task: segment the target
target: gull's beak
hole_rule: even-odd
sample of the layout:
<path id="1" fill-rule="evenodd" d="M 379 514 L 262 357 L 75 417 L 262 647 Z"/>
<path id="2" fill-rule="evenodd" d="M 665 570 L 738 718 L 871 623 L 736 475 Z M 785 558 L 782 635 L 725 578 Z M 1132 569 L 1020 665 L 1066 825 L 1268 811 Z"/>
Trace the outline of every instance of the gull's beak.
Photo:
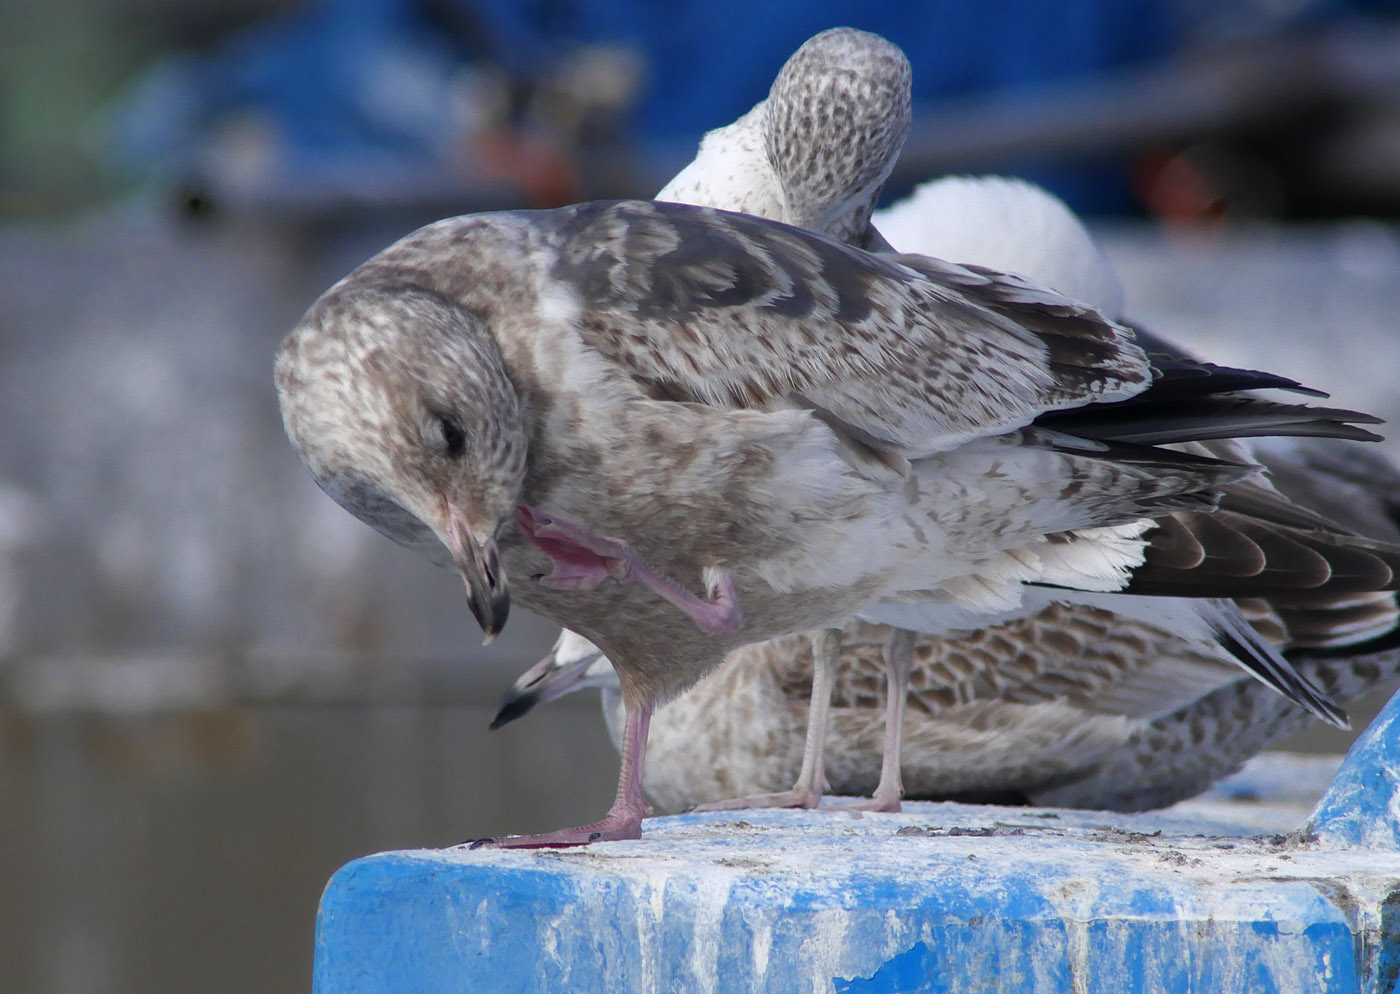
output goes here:
<path id="1" fill-rule="evenodd" d="M 602 656 L 602 652 L 580 637 L 573 636 L 576 643 L 588 649 L 576 655 L 562 651 L 563 638 L 550 654 L 529 669 L 502 695 L 497 712 L 490 725 L 490 729 L 496 729 L 526 714 L 536 706 L 569 693 L 579 687 L 592 665 Z"/>
<path id="2" fill-rule="evenodd" d="M 468 526 L 465 517 L 456 505 L 444 498 L 447 523 L 447 545 L 456 567 L 466 585 L 470 609 L 485 635 L 484 644 L 489 644 L 504 627 L 509 614 L 510 600 L 506 576 L 500 569 L 494 538 L 478 539 Z"/>

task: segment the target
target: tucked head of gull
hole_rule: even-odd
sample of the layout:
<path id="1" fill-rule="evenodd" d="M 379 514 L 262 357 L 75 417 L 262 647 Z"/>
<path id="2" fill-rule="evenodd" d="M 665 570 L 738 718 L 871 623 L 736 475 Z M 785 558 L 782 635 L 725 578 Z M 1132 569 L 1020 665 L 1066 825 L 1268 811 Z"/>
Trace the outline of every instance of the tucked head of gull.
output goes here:
<path id="1" fill-rule="evenodd" d="M 871 247 L 869 217 L 911 126 L 911 69 L 901 49 L 880 36 L 846 27 L 824 31 L 803 44 L 781 69 L 766 99 L 733 124 L 712 131 L 703 138 L 696 159 L 658 193 L 656 199 L 744 212 L 818 231 L 862 247 Z"/>

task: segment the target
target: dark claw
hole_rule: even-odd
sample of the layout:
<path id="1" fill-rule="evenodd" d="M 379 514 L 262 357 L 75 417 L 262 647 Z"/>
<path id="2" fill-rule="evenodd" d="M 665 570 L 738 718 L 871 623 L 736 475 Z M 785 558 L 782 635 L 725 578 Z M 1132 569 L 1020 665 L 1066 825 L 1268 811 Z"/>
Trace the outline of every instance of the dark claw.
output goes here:
<path id="1" fill-rule="evenodd" d="M 486 837 L 484 838 L 479 838 L 474 840 L 470 840 L 468 846 L 469 850 L 474 850 L 478 849 L 484 845 L 496 841 L 491 837 Z"/>

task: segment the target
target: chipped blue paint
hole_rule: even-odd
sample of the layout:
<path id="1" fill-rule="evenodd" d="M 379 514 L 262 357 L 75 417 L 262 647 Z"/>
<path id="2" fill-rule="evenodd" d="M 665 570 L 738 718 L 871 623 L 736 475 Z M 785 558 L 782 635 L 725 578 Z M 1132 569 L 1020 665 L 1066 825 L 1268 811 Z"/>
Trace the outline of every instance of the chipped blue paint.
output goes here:
<path id="1" fill-rule="evenodd" d="M 882 994 L 886 992 L 919 990 L 939 994 L 950 990 L 945 983 L 946 976 L 933 949 L 926 942 L 918 942 L 912 947 L 887 961 L 869 978 L 835 979 L 833 986 L 835 994 Z"/>
<path id="2" fill-rule="evenodd" d="M 648 820 L 643 840 L 562 852 L 408 851 L 371 856 L 343 867 L 326 888 L 318 924 L 315 990 L 320 994 L 600 991 L 733 992 L 1010 992 L 1373 991 L 1399 968 L 1400 854 L 1290 848 L 1271 838 L 1249 838 L 1188 811 L 1134 816 L 920 804 L 899 815 L 785 812 L 693 815 Z"/>
<path id="3" fill-rule="evenodd" d="M 1337 774 L 1301 830 L 1301 834 L 1326 847 L 1400 850 L 1400 692 L 1396 693 L 1378 716 L 1354 742 Z"/>

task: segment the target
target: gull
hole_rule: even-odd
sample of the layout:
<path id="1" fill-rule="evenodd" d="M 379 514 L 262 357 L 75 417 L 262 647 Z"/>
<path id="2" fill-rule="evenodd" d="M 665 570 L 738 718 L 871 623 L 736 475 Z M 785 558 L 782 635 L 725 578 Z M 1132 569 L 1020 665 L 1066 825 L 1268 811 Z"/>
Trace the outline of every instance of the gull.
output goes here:
<path id="1" fill-rule="evenodd" d="M 505 846 L 571 845 L 638 836 L 645 805 L 640 776 L 651 712 L 698 681 L 736 647 L 791 632 L 833 627 L 869 605 L 892 600 L 979 615 L 1015 610 L 1029 582 L 1111 592 L 1144 583 L 1160 588 L 1259 593 L 1334 582 L 1327 541 L 1290 531 L 1298 555 L 1245 579 L 1256 552 L 1207 524 L 1224 488 L 1255 475 L 1256 467 L 1161 445 L 1242 434 L 1303 430 L 1372 439 L 1364 414 L 1255 398 L 1254 388 L 1303 389 L 1286 377 L 1181 360 L 1151 360 L 1128 330 L 1079 303 L 1019 278 L 918 256 L 872 254 L 787 224 L 673 202 L 619 201 L 448 218 L 405 236 L 328 289 L 283 341 L 274 370 L 286 433 L 318 485 L 354 516 L 463 576 L 471 609 L 489 639 L 505 625 L 511 597 L 595 643 L 617 667 L 626 714 L 618 795 L 602 820 L 573 829 L 496 840 Z M 1268 674 L 1324 717 L 1339 712 L 1289 671 Z M 1354 562 L 1382 563 L 1361 539 L 1350 539 Z M 1287 525 L 1255 517 L 1261 531 Z"/>
<path id="2" fill-rule="evenodd" d="M 840 27 L 818 34 L 803 45 L 781 69 L 766 99 L 733 124 L 705 135 L 695 160 L 658 194 L 658 198 L 757 214 L 815 230 L 864 248 L 891 250 L 890 243 L 871 222 L 873 209 L 910 128 L 912 73 L 901 49 L 878 35 Z M 948 225 L 957 232 L 943 241 L 965 253 L 949 255 L 925 233 L 921 241 L 903 220 L 943 210 L 942 218 L 954 219 L 951 184 L 929 185 L 898 212 L 885 212 L 882 224 L 895 230 L 897 245 L 926 255 L 980 261 L 990 268 L 1016 273 L 1026 245 L 1060 261 L 1058 276 L 1069 275 L 1076 285 L 1055 289 L 1120 316 L 1124 297 L 1115 275 L 1072 216 L 1066 225 L 1054 213 L 1042 224 L 1036 211 L 1021 211 L 1014 195 L 1001 197 L 999 211 L 983 206 L 973 225 Z M 912 664 L 913 628 L 944 632 L 995 619 L 954 610 L 934 611 L 925 604 L 912 611 L 885 604 L 868 609 L 862 617 L 894 623 L 885 651 L 888 674 L 884 773 L 866 808 L 897 811 L 903 791 L 899 763 L 904 693 Z M 1174 603 L 1113 598 L 1112 608 L 1167 625 L 1198 645 L 1225 651 L 1248 668 L 1286 675 L 1289 668 L 1268 643 L 1254 636 L 1233 604 L 1221 600 Z M 817 675 L 801 773 L 790 790 L 732 799 L 705 807 L 768 805 L 815 807 L 822 796 L 825 701 L 840 640 L 837 631 L 815 633 Z M 1018 612 L 1032 613 L 1049 598 L 1035 595 Z M 932 197 L 945 201 L 927 208 L 917 201 Z M 1340 715 L 1328 714 L 1327 720 L 1344 723 Z"/>
<path id="3" fill-rule="evenodd" d="M 876 201 L 908 132 L 910 71 L 900 49 L 875 34 L 836 28 L 806 42 L 780 71 L 767 98 L 733 124 L 705 135 L 695 160 L 658 194 L 658 199 L 742 210 L 818 230 L 858 245 L 888 249 L 890 244 L 869 221 Z M 1112 610 L 1170 628 L 1196 651 L 1236 660 L 1333 723 L 1345 723 L 1342 715 L 1318 703 L 1318 694 L 1298 682 L 1278 652 L 1247 625 L 1236 604 L 1222 600 L 1147 599 L 1033 591 L 1012 608 L 998 613 L 952 605 L 870 605 L 862 617 L 896 623 L 887 643 L 888 686 L 883 774 L 868 807 L 897 811 L 903 791 L 899 763 L 906 686 L 913 666 L 914 630 L 944 632 L 1035 613 L 1050 602 L 1073 596 L 1089 610 Z M 959 229 L 967 259 L 990 260 L 992 268 L 1017 270 L 1017 247 L 1032 244 L 1060 262 L 1060 273 L 1076 280 L 1068 295 L 1095 301 L 1108 314 L 1122 311 L 1122 289 L 1076 221 L 1056 225 L 1056 215 L 1040 225 L 1036 212 L 1019 212 L 1013 198 L 1004 198 L 995 212 L 984 208 L 976 223 Z M 815 634 L 816 670 L 801 770 L 791 790 L 730 799 L 707 807 L 774 805 L 817 806 L 823 789 L 823 745 L 832 671 L 840 645 L 839 632 L 830 630 Z M 528 677 L 513 703 L 507 700 L 500 721 L 532 700 Z M 914 241 L 896 213 L 884 219 L 908 245 Z M 919 197 L 945 197 L 939 190 L 924 189 Z M 914 203 L 903 215 L 918 217 L 921 205 Z M 1225 457 L 1247 458 L 1239 451 L 1223 451 Z M 916 244 L 927 255 L 947 254 Z"/>
<path id="4" fill-rule="evenodd" d="M 905 794 L 914 798 L 996 800 L 1128 810 L 1164 806 L 1203 790 L 1271 742 L 1301 727 L 1311 716 L 1262 681 L 1248 680 L 1223 648 L 1184 638 L 1160 616 L 1152 623 L 1087 603 L 1055 603 L 982 630 L 916 638 L 902 754 Z M 814 661 L 808 639 L 789 637 L 736 650 L 714 674 L 655 716 L 645 775 L 646 791 L 661 811 L 675 811 L 741 796 L 778 796 L 809 764 L 795 747 L 820 700 L 808 705 Z M 1022 274 L 1118 314 L 1125 308 L 1117 275 L 1078 220 L 1057 198 L 1035 185 L 1004 177 L 955 177 L 924 184 L 907 200 L 875 216 L 894 244 Z M 1331 595 L 1299 590 L 1270 603 L 1243 602 L 1252 624 L 1303 673 L 1340 701 L 1350 700 L 1400 671 L 1400 655 L 1392 647 L 1400 618 L 1393 591 Z M 1330 441 L 1286 439 L 1251 443 L 1248 454 L 1268 466 L 1273 483 L 1305 506 L 1378 541 L 1399 543 L 1400 475 L 1381 455 Z M 879 689 L 888 627 L 852 621 L 832 677 L 832 711 L 825 749 L 825 776 L 837 794 L 870 795 L 880 786 L 879 742 L 886 706 Z M 493 728 L 548 700 L 585 687 L 601 687 L 608 728 L 617 742 L 622 710 L 616 674 L 597 647 L 566 631 L 550 654 L 507 693 Z"/>

